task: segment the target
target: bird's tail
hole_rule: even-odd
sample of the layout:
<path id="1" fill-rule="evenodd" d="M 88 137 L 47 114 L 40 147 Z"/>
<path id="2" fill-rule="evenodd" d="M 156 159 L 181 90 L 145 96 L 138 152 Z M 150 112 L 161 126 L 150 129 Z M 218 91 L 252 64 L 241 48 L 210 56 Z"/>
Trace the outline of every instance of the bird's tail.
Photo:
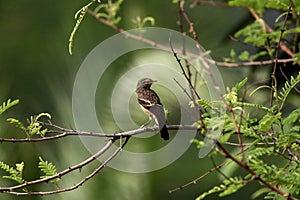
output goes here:
<path id="1" fill-rule="evenodd" d="M 169 140 L 169 136 L 168 129 L 167 130 L 166 125 L 165 125 L 161 128 L 160 132 L 161 138 L 163 138 L 165 140 Z"/>

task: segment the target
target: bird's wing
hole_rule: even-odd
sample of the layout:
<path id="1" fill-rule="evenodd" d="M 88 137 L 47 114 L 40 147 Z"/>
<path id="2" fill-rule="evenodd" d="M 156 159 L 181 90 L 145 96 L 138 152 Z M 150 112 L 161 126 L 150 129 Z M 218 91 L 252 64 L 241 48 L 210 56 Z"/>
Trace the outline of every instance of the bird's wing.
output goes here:
<path id="1" fill-rule="evenodd" d="M 166 124 L 166 117 L 165 115 L 163 106 L 159 104 L 154 104 L 156 105 L 151 106 L 149 110 L 154 116 L 154 118 L 156 122 L 159 126 L 161 128 L 165 126 Z"/>

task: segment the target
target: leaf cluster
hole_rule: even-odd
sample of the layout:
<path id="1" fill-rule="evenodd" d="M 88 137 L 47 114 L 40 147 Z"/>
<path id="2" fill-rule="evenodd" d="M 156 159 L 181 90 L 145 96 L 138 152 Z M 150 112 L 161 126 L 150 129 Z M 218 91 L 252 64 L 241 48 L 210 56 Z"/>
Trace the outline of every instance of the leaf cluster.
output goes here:
<path id="1" fill-rule="evenodd" d="M 274 185 L 289 194 L 298 196 L 300 193 L 300 169 L 299 165 L 300 151 L 300 108 L 295 109 L 286 116 L 283 116 L 282 111 L 283 106 L 289 93 L 300 81 L 300 72 L 296 77 L 292 77 L 285 83 L 283 88 L 274 97 L 277 104 L 270 108 L 264 106 L 259 104 L 242 102 L 239 97 L 239 91 L 246 83 L 247 79 L 243 80 L 232 88 L 227 90 L 225 97 L 226 103 L 231 109 L 227 110 L 223 117 L 215 115 L 203 115 L 203 119 L 204 127 L 213 129 L 214 127 L 210 126 L 211 122 L 217 123 L 223 121 L 224 123 L 222 134 L 218 140 L 223 145 L 235 143 L 238 133 L 242 136 L 244 140 L 249 141 L 242 153 L 236 155 L 235 158 L 240 162 L 245 163 L 245 167 L 250 169 L 258 176 L 270 184 Z M 252 173 L 248 173 L 245 177 L 234 181 L 229 181 L 236 177 L 226 178 L 227 182 L 215 187 L 199 196 L 198 199 L 201 199 L 212 193 L 218 193 L 220 197 L 225 193 L 221 192 L 232 187 L 231 193 L 235 192 L 241 187 L 246 185 L 244 181 L 255 179 Z M 203 141 L 194 139 L 192 142 L 200 148 L 204 145 Z M 274 191 L 264 190 L 267 198 L 275 195 Z M 266 113 L 259 118 L 250 112 L 257 112 Z M 209 108 L 212 104 L 207 107 L 207 102 L 198 101 L 199 104 Z M 211 155 L 212 157 L 217 152 L 222 153 L 216 149 Z M 206 134 L 210 131 L 206 130 L 201 133 Z M 213 108 L 210 112 L 214 112 Z M 231 117 L 234 115 L 236 118 Z M 200 128 L 203 126 L 197 126 Z"/>
<path id="2" fill-rule="evenodd" d="M 28 119 L 27 120 L 28 125 L 27 126 L 22 123 L 18 120 L 14 118 L 8 118 L 7 121 L 19 128 L 26 133 L 27 137 L 28 138 L 29 138 L 35 135 L 39 135 L 43 137 L 44 137 L 47 131 L 47 129 L 42 126 L 39 122 L 38 120 L 42 117 L 46 117 L 49 119 L 51 119 L 51 115 L 48 113 L 41 113 L 35 116 L 32 116 Z"/>
<path id="3" fill-rule="evenodd" d="M 299 61 L 299 53 L 295 51 L 297 45 L 296 43 L 296 39 L 300 32 L 300 29 L 298 25 L 298 21 L 296 17 L 299 16 L 300 6 L 299 1 L 294 1 L 293 7 L 291 8 L 291 12 L 288 11 L 291 5 L 290 0 L 247 0 L 249 1 L 241 0 L 232 0 L 228 2 L 230 6 L 236 6 L 245 7 L 253 12 L 257 16 L 255 20 L 249 24 L 244 27 L 240 29 L 234 34 L 234 38 L 235 38 L 241 42 L 250 46 L 255 47 L 255 51 L 244 50 L 240 53 L 236 53 L 234 49 L 231 50 L 229 58 L 224 58 L 224 62 L 249 61 L 253 61 L 258 59 L 264 56 L 267 56 L 271 58 L 275 57 L 276 48 L 275 48 L 278 44 L 279 40 L 284 41 L 288 48 L 293 50 L 294 57 Z M 276 9 L 282 12 L 275 21 L 274 27 L 273 29 L 265 22 L 263 13 L 264 14 L 267 9 Z M 295 13 L 295 15 L 291 15 L 291 13 Z M 283 27 L 283 24 L 288 25 Z"/>

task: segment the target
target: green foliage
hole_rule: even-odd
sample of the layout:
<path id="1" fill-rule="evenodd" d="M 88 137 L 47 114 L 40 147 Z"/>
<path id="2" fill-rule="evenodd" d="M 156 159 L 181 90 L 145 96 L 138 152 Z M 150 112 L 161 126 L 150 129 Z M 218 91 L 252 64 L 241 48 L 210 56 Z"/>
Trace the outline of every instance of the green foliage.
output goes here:
<path id="1" fill-rule="evenodd" d="M 18 99 L 11 101 L 11 99 L 8 99 L 7 102 L 3 102 L 1 106 L 0 104 L 0 115 L 13 106 L 19 103 L 19 100 Z"/>
<path id="2" fill-rule="evenodd" d="M 275 115 L 269 113 L 265 115 L 259 122 L 258 131 L 262 132 L 266 132 L 270 131 L 273 125 L 279 123 L 279 119 L 281 119 L 281 113 L 278 113 Z"/>
<path id="3" fill-rule="evenodd" d="M 136 18 L 131 21 L 135 24 L 135 28 L 140 29 L 144 28 L 147 23 L 149 23 L 153 26 L 155 23 L 155 19 L 152 17 L 146 17 L 142 19 L 140 18 L 142 17 L 137 16 Z"/>
<path id="4" fill-rule="evenodd" d="M 248 79 L 247 77 L 242 80 L 242 81 L 238 83 L 232 88 L 231 89 L 227 88 L 227 94 L 225 95 L 226 99 L 229 103 L 229 104 L 237 102 L 238 98 L 238 91 L 244 86 Z"/>
<path id="5" fill-rule="evenodd" d="M 244 43 L 257 47 L 257 51 L 251 55 L 246 49 L 237 57 L 242 61 L 253 61 L 263 56 L 269 56 L 270 58 L 274 58 L 275 48 L 272 48 L 277 45 L 282 35 L 282 40 L 288 40 L 298 34 L 300 30 L 299 26 L 293 20 L 294 15 L 288 16 L 286 23 L 284 21 L 291 5 L 290 0 L 231 0 L 228 5 L 234 6 L 238 6 L 245 7 L 251 10 L 251 13 L 255 15 L 256 20 L 236 32 L 234 36 Z M 276 18 L 275 22 L 275 26 L 272 31 L 267 25 L 263 18 L 263 14 L 265 10 L 270 8 L 281 10 L 285 11 Z M 291 10 L 295 13 L 299 13 L 300 9 L 300 5 L 299 1 L 294 1 L 293 5 Z M 235 58 L 236 54 L 232 49 L 229 56 L 232 58 L 224 58 L 225 62 L 236 62 Z M 287 26 L 287 24 L 294 24 L 291 26 L 289 26 L 287 30 L 284 30 L 286 27 L 283 27 L 284 23 Z M 299 59 L 299 56 L 296 51 L 294 57 Z M 285 44 L 292 49 L 294 49 L 293 45 Z"/>
<path id="6" fill-rule="evenodd" d="M 101 4 L 93 11 L 98 14 L 97 15 L 98 18 L 103 18 L 109 22 L 110 24 L 114 25 L 118 24 L 121 20 L 122 19 L 118 14 L 119 11 L 122 3 L 123 3 L 123 0 L 118 0 L 115 2 L 114 3 L 110 0 L 107 0 L 109 1 L 105 4 Z M 102 11 L 103 9 L 103 13 Z"/>
<path id="7" fill-rule="evenodd" d="M 271 8 L 281 10 L 289 10 L 290 0 L 231 0 L 230 2 L 229 0 L 229 5 L 233 6 L 237 6 L 248 7 L 254 9 L 258 14 L 262 14 L 265 10 L 267 8 Z M 296 3 L 296 10 L 299 10 L 299 3 Z"/>
<path id="8" fill-rule="evenodd" d="M 69 40 L 69 54 L 72 55 L 73 53 L 73 45 L 74 37 L 83 19 L 85 15 L 88 10 L 89 7 L 96 1 L 98 0 L 93 0 L 87 4 L 77 11 L 75 15 L 76 23 L 70 35 Z"/>
<path id="9" fill-rule="evenodd" d="M 285 125 L 290 125 L 296 122 L 298 121 L 296 120 L 300 121 L 300 108 L 297 109 L 293 111 L 283 120 L 282 124 Z"/>
<path id="10" fill-rule="evenodd" d="M 299 124 L 300 120 L 300 108 L 294 110 L 285 117 L 278 110 L 278 105 L 268 108 L 260 104 L 246 102 L 240 101 L 239 92 L 246 83 L 247 77 L 232 88 L 228 88 L 227 92 L 224 96 L 229 108 L 223 117 L 219 116 L 215 117 L 208 115 L 203 115 L 203 119 L 204 127 L 211 129 L 217 128 L 209 125 L 212 123 L 217 124 L 223 120 L 223 133 L 217 141 L 221 144 L 234 143 L 236 140 L 237 129 L 244 139 L 252 142 L 244 148 L 243 155 L 237 154 L 234 158 L 241 162 L 243 158 L 246 163 L 247 168 L 251 169 L 258 176 L 270 184 L 278 186 L 281 189 L 292 195 L 299 195 L 300 189 L 300 177 L 298 159 L 300 155 L 300 128 Z M 233 193 L 246 184 L 241 178 L 225 182 L 200 195 L 197 199 L 202 199 L 213 193 L 220 193 L 219 196 Z M 286 83 L 282 90 L 276 98 L 284 105 L 285 101 L 293 87 L 299 82 L 299 77 L 297 76 Z M 206 145 L 200 140 L 195 139 L 191 142 L 197 145 L 197 149 Z M 263 190 L 267 198 L 279 195 L 269 190 Z M 260 118 L 254 117 L 251 112 L 257 110 L 265 114 Z M 244 180 L 249 180 L 253 179 L 253 174 L 249 173 L 245 176 Z M 211 105 L 205 107 L 209 109 L 212 108 L 212 104 L 199 101 L 200 105 Z M 209 130 L 202 130 L 201 132 L 205 137 L 209 137 Z M 278 159 L 284 161 L 280 162 L 269 162 Z M 201 128 L 201 122 L 198 122 L 198 128 Z M 262 194 L 260 190 L 254 195 Z M 233 119 L 232 115 L 236 116 Z M 220 151 L 213 151 L 215 153 Z"/>
<path id="11" fill-rule="evenodd" d="M 42 117 L 46 117 L 49 119 L 51 119 L 51 115 L 48 113 L 41 113 L 36 116 L 32 116 L 28 119 L 27 120 L 28 125 L 26 126 L 18 120 L 13 118 L 8 118 L 7 121 L 19 128 L 26 133 L 27 137 L 28 138 L 29 138 L 35 135 L 39 135 L 43 137 L 44 137 L 47 131 L 47 128 L 43 129 L 43 127 L 39 122 L 38 120 Z"/>
<path id="12" fill-rule="evenodd" d="M 204 142 L 196 139 L 192 139 L 191 142 L 193 144 L 198 145 L 196 147 L 199 149 L 203 147 L 204 143 Z"/>
<path id="13" fill-rule="evenodd" d="M 50 176 L 52 176 L 56 174 L 57 174 L 56 166 L 51 163 L 52 162 L 45 161 L 41 158 L 43 157 L 39 157 L 39 161 L 40 160 L 38 165 L 39 169 L 46 175 L 44 175 L 39 178 L 43 179 L 41 178 L 46 178 Z M 49 182 L 56 184 L 58 183 L 60 179 L 58 178 L 52 180 Z"/>
<path id="14" fill-rule="evenodd" d="M 197 103 L 203 107 L 204 108 L 212 108 L 212 103 L 204 99 L 199 99 L 198 98 Z"/>
<path id="15" fill-rule="evenodd" d="M 240 177 L 230 177 L 229 179 L 225 179 L 221 185 L 213 187 L 213 188 L 206 192 L 205 192 L 196 198 L 196 200 L 200 200 L 203 199 L 209 195 L 215 193 L 219 193 L 219 197 L 222 197 L 227 196 L 238 191 L 240 189 L 245 185 L 244 182 L 244 180 Z"/>
<path id="16" fill-rule="evenodd" d="M 229 0 L 229 5 L 233 6 L 237 6 L 248 7 L 252 8 L 258 12 L 260 14 L 262 14 L 265 8 L 265 4 L 266 4 L 268 0 L 231 0 L 230 2 Z"/>
<path id="17" fill-rule="evenodd" d="M 0 162 L 0 168 L 10 174 L 2 177 L 6 179 L 9 179 L 15 181 L 20 184 L 24 183 L 25 181 L 22 176 L 24 167 L 24 162 L 18 163 L 15 168 L 11 167 L 10 166 L 6 164 L 1 161 Z"/>
<path id="18" fill-rule="evenodd" d="M 287 97 L 288 97 L 288 95 L 292 90 L 300 81 L 300 71 L 295 79 L 293 76 L 289 79 L 291 80 L 286 81 L 286 83 L 285 83 L 283 88 L 281 92 L 279 93 L 278 98 L 281 102 L 281 104 L 279 106 L 279 110 L 281 110 L 285 102 Z"/>

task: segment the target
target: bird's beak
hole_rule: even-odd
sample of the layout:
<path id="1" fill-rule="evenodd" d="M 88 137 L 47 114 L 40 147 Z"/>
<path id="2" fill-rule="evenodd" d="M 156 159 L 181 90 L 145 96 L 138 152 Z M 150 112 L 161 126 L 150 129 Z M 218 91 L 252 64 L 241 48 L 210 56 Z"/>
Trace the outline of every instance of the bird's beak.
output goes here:
<path id="1" fill-rule="evenodd" d="M 156 80 L 152 80 L 152 82 L 159 82 Z"/>

